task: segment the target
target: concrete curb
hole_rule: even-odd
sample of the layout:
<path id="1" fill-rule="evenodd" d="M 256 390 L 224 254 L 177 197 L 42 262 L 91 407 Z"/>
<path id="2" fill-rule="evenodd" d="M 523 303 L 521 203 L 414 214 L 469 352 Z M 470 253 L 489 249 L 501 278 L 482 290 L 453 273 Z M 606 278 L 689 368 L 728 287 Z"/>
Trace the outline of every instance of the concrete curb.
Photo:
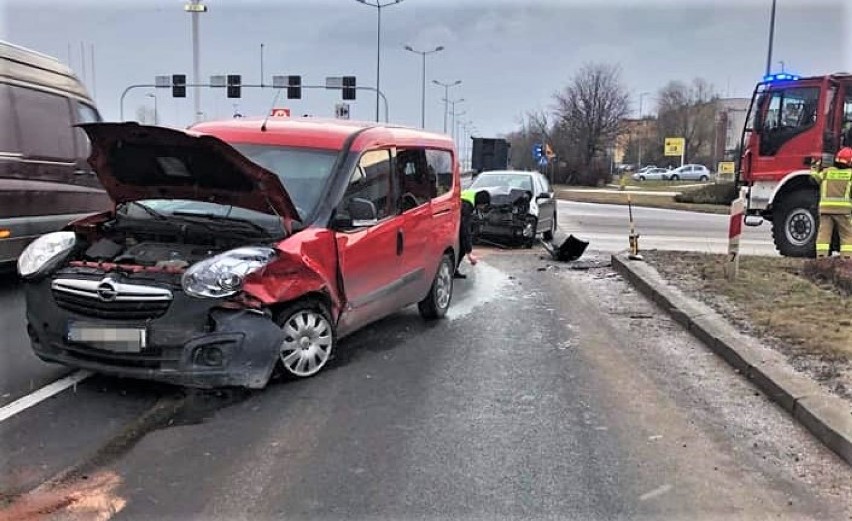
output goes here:
<path id="1" fill-rule="evenodd" d="M 654 268 L 641 261 L 630 261 L 625 254 L 611 256 L 613 268 L 630 283 L 672 316 L 674 320 L 683 326 L 741 373 L 745 375 L 770 398 L 787 411 L 823 443 L 852 466 L 852 407 L 841 398 L 831 395 L 812 380 L 793 371 L 782 354 L 765 347 L 752 338 L 741 333 L 710 307 L 689 297 L 667 283 Z"/>

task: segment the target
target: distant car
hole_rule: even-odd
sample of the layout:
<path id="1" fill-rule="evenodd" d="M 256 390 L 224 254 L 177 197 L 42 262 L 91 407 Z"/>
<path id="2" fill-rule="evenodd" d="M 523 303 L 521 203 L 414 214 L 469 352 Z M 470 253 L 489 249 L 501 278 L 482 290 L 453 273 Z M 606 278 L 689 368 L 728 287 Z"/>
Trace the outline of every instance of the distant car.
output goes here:
<path id="1" fill-rule="evenodd" d="M 543 175 L 537 172 L 521 171 L 488 171 L 480 174 L 465 192 L 466 196 L 481 191 L 489 192 L 489 202 L 483 210 L 477 212 L 474 218 L 474 237 L 492 237 L 520 243 L 527 247 L 531 247 L 540 233 L 545 240 L 552 240 L 557 224 L 556 199 L 549 182 Z"/>
<path id="2" fill-rule="evenodd" d="M 633 180 L 637 181 L 656 180 L 666 180 L 670 171 L 668 169 L 655 167 L 653 168 L 645 169 L 636 173 L 632 175 Z"/>
<path id="3" fill-rule="evenodd" d="M 670 171 L 668 175 L 668 178 L 673 181 L 685 180 L 706 182 L 711 178 L 711 171 L 704 165 L 692 164 L 688 164 Z"/>

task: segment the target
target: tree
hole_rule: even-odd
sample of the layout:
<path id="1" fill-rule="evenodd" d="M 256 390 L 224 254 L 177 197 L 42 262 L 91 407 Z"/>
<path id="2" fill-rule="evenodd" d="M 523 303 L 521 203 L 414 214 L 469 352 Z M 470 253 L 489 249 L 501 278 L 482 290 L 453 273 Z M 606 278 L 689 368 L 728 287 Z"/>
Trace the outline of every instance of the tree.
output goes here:
<path id="1" fill-rule="evenodd" d="M 684 137 L 686 142 L 685 154 L 688 161 L 706 163 L 712 154 L 711 149 L 714 136 L 714 121 L 718 96 L 710 83 L 703 79 L 695 78 L 690 86 L 678 81 L 671 81 L 658 92 L 658 142 L 655 146 L 661 150 L 663 146 L 663 142 L 666 137 Z"/>
<path id="2" fill-rule="evenodd" d="M 629 96 L 622 82 L 620 70 L 617 66 L 602 64 L 585 64 L 574 76 L 568 86 L 554 96 L 553 115 L 555 119 L 551 132 L 553 140 L 574 172 L 567 180 L 585 184 L 598 183 L 597 175 L 592 175 L 594 170 L 604 170 L 608 176 L 609 168 L 602 168 L 601 163 L 606 163 L 606 152 L 613 144 L 619 132 L 622 121 L 629 113 Z"/>

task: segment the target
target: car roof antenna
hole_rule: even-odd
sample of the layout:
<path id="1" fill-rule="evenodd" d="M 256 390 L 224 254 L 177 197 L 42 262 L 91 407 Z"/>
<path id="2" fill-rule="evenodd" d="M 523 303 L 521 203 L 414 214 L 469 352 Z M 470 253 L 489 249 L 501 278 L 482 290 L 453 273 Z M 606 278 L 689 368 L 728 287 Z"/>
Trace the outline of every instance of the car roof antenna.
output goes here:
<path id="1" fill-rule="evenodd" d="M 267 122 L 274 108 L 283 89 L 283 87 L 278 89 L 274 97 L 271 108 L 267 113 L 264 119 L 260 128 L 261 131 L 264 132 L 266 131 Z"/>

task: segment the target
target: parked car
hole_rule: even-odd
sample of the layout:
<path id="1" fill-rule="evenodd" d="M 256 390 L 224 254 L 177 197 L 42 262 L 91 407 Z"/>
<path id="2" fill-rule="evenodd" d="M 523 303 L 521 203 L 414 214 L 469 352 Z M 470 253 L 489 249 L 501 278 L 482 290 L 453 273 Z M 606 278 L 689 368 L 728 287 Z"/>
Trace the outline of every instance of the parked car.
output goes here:
<path id="1" fill-rule="evenodd" d="M 656 180 L 666 180 L 670 171 L 667 169 L 654 167 L 636 173 L 632 175 L 633 180 L 637 181 Z"/>
<path id="2" fill-rule="evenodd" d="M 705 165 L 692 164 L 688 164 L 672 170 L 668 175 L 668 179 L 674 181 L 684 180 L 705 182 L 709 180 L 711 176 L 710 170 Z"/>
<path id="3" fill-rule="evenodd" d="M 450 137 L 405 128 L 307 119 L 266 121 L 241 119 L 197 124 L 190 132 L 128 123 L 96 123 L 83 126 L 93 145 L 90 161 L 116 208 L 75 222 L 30 244 L 17 263 L 25 284 L 27 327 L 34 352 L 44 360 L 111 374 L 203 387 L 226 386 L 264 387 L 276 367 L 292 377 L 310 377 L 327 365 L 341 337 L 413 303 L 427 320 L 443 317 L 451 302 L 460 217 L 460 182 L 455 149 Z"/>
<path id="4" fill-rule="evenodd" d="M 474 237 L 486 237 L 511 240 L 522 244 L 527 247 L 531 247 L 540 233 L 545 240 L 552 240 L 557 224 L 557 212 L 555 195 L 546 177 L 537 172 L 521 171 L 488 171 L 480 174 L 470 186 L 466 192 L 477 192 L 484 191 L 489 194 L 487 206 L 476 214 L 473 221 Z"/>
<path id="5" fill-rule="evenodd" d="M 100 121 L 101 117 L 83 86 L 68 68 L 55 59 L 37 52 L 0 41 L 0 118 L 3 122 L 3 131 L 0 135 L 0 267 L 12 265 L 24 248 L 39 235 L 58 230 L 73 219 L 109 208 L 110 202 L 87 163 L 88 143 L 83 130 L 72 128 L 73 124 Z"/>

